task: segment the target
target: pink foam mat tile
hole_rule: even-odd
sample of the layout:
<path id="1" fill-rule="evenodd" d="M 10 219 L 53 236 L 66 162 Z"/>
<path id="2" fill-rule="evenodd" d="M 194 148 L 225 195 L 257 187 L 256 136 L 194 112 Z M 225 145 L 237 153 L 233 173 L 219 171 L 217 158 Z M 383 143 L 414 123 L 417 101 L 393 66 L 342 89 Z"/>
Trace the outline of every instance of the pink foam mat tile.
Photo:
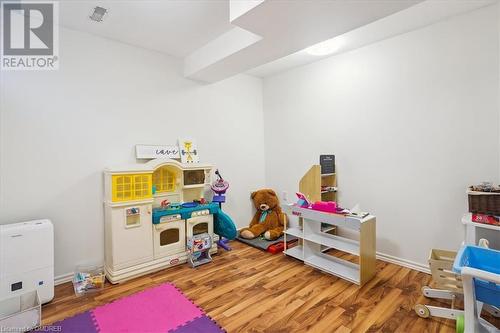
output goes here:
<path id="1" fill-rule="evenodd" d="M 167 332 L 183 325 L 203 315 L 203 311 L 189 300 L 181 291 L 177 289 L 174 285 L 167 283 L 132 295 L 102 306 L 92 310 L 93 317 L 97 325 L 100 332 L 104 333 L 127 332 Z"/>

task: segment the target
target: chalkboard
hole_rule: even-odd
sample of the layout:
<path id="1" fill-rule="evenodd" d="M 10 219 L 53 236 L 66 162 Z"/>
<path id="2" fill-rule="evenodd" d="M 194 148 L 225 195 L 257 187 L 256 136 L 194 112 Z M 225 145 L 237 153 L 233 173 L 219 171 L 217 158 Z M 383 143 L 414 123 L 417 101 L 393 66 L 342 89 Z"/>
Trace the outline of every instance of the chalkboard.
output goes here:
<path id="1" fill-rule="evenodd" d="M 335 173 L 335 155 L 320 155 L 321 174 L 330 174 Z"/>

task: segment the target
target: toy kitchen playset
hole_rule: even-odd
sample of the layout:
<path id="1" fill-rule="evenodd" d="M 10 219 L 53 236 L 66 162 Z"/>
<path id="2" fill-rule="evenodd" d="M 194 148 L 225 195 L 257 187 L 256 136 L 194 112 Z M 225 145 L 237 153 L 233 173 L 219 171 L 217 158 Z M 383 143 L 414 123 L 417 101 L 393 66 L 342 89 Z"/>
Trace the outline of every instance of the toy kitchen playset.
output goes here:
<path id="1" fill-rule="evenodd" d="M 107 279 L 112 283 L 118 283 L 157 270 L 187 262 L 190 254 L 187 248 L 187 241 L 198 235 L 211 238 L 209 254 L 216 253 L 219 236 L 232 239 L 236 236 L 236 229 L 231 218 L 221 211 L 219 203 L 210 203 L 205 201 L 205 191 L 209 189 L 213 165 L 198 163 L 181 163 L 175 160 L 162 158 L 152 160 L 143 164 L 137 164 L 126 167 L 110 168 L 105 170 L 105 270 Z"/>

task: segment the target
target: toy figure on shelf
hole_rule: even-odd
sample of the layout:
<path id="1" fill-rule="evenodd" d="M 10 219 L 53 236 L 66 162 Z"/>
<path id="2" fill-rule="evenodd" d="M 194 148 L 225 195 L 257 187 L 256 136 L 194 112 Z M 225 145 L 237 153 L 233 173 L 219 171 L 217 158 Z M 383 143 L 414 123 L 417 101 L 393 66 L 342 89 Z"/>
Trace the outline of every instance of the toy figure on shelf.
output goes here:
<path id="1" fill-rule="evenodd" d="M 189 238 L 187 243 L 188 253 L 188 260 L 193 268 L 204 264 L 212 261 L 212 259 L 209 251 L 212 246 L 212 240 L 211 236 L 207 233 L 202 233 Z"/>

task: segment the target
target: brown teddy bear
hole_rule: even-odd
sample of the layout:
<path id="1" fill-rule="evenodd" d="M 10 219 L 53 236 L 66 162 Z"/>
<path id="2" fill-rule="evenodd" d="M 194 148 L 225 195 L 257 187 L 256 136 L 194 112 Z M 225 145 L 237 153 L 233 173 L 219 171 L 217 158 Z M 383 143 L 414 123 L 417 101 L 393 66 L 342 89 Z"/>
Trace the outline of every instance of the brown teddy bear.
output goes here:
<path id="1" fill-rule="evenodd" d="M 283 214 L 279 204 L 279 200 L 275 192 L 270 189 L 261 189 L 251 194 L 251 197 L 257 210 L 248 228 L 245 228 L 240 231 L 240 236 L 247 239 L 252 239 L 264 234 L 264 237 L 269 240 L 274 240 L 280 237 L 283 233 L 285 223 Z"/>

